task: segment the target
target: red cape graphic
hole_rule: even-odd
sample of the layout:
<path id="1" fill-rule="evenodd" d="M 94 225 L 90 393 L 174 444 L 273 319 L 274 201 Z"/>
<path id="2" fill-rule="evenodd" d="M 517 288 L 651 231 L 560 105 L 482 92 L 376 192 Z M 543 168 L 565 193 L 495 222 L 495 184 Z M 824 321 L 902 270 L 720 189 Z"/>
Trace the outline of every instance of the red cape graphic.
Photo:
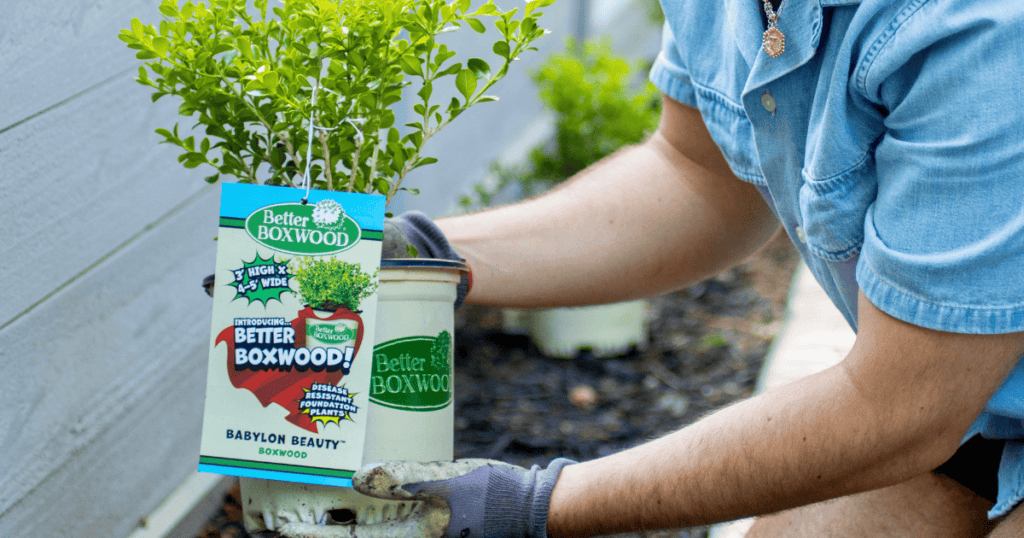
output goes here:
<path id="1" fill-rule="evenodd" d="M 264 407 L 276 402 L 290 413 L 285 419 L 297 426 L 316 434 L 317 429 L 308 416 L 299 412 L 298 405 L 304 394 L 303 387 L 309 388 L 312 383 L 322 383 L 336 386 L 345 375 L 340 371 L 328 372 L 270 371 L 236 370 L 234 363 L 234 326 L 230 326 L 219 332 L 214 344 L 227 343 L 227 368 L 230 381 L 235 388 L 248 390 L 253 393 Z M 306 320 L 310 318 L 326 321 L 341 319 L 356 320 L 357 330 L 353 356 L 357 358 L 364 331 L 363 322 L 359 315 L 345 308 L 341 308 L 326 318 L 319 317 L 311 307 L 307 307 L 298 313 L 298 317 L 290 322 L 295 330 L 295 348 L 304 347 L 306 338 Z"/>

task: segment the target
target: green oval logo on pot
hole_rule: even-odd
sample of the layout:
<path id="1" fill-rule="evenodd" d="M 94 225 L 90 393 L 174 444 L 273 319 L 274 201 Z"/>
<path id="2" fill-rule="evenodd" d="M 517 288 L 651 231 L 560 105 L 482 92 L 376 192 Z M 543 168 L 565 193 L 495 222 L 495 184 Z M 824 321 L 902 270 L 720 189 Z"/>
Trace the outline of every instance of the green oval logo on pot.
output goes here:
<path id="1" fill-rule="evenodd" d="M 338 253 L 353 247 L 360 240 L 362 231 L 356 222 L 345 214 L 340 204 L 329 199 L 313 204 L 289 203 L 266 206 L 255 211 L 246 218 L 245 228 L 250 237 L 258 243 L 280 252 L 304 255 L 324 255 Z"/>
<path id="2" fill-rule="evenodd" d="M 452 403 L 451 354 L 451 336 L 446 330 L 435 337 L 417 336 L 391 340 L 375 346 L 371 371 L 370 401 L 391 408 L 410 411 L 431 411 L 445 408 Z"/>
<path id="3" fill-rule="evenodd" d="M 324 324 L 310 324 L 307 335 L 321 342 L 331 345 L 336 345 L 356 340 L 356 330 L 352 328 L 342 325 Z"/>

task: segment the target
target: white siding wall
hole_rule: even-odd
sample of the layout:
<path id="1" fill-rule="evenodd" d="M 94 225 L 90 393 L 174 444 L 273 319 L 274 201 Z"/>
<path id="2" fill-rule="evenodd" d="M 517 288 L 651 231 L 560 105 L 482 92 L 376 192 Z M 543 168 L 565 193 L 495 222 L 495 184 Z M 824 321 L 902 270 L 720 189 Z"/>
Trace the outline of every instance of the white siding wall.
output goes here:
<path id="1" fill-rule="evenodd" d="M 210 303 L 198 284 L 213 269 L 219 188 L 206 186 L 201 178 L 209 171 L 184 169 L 177 164 L 175 149 L 161 144 L 152 130 L 175 123 L 177 104 L 168 97 L 153 105 L 145 88 L 132 81 L 139 63 L 116 35 L 133 17 L 156 22 L 159 0 L 0 0 L 0 265 L 0 537 L 124 537 L 196 468 L 203 401 Z M 541 113 L 523 69 L 543 58 L 535 53 L 495 89 L 503 99 L 469 112 L 432 143 L 431 152 L 442 162 L 423 169 L 412 185 L 433 191 L 419 198 L 406 197 L 394 208 L 420 208 L 432 215 L 450 208 L 455 197 L 481 178 L 489 162 L 516 142 Z M 545 52 L 560 47 L 563 37 L 575 31 L 576 0 L 563 0 L 546 10 L 545 26 L 556 30 L 541 47 Z"/>

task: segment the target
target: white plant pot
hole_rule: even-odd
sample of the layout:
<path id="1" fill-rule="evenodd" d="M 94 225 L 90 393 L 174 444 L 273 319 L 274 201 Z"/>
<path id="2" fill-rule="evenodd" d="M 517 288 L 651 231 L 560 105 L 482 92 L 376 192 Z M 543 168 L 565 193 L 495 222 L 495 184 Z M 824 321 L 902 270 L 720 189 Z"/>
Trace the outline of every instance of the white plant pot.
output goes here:
<path id="1" fill-rule="evenodd" d="M 597 357 L 609 357 L 622 354 L 634 346 L 641 349 L 645 347 L 647 340 L 647 302 L 641 300 L 593 306 L 549 309 L 530 312 L 529 324 L 534 342 L 545 355 L 564 358 L 573 358 L 580 350 L 589 349 Z"/>
<path id="2" fill-rule="evenodd" d="M 440 260 L 384 260 L 379 276 L 378 308 L 369 405 L 367 412 L 367 434 L 363 458 L 365 463 L 393 460 L 433 461 L 453 459 L 453 420 L 452 361 L 453 305 L 464 264 Z M 352 489 L 249 478 L 240 478 L 244 525 L 249 533 L 279 529 L 287 523 L 327 524 L 336 523 L 376 523 L 403 516 L 418 508 L 419 503 L 386 501 L 364 496 Z M 443 333 L 447 333 L 447 351 L 442 353 L 444 341 Z"/>

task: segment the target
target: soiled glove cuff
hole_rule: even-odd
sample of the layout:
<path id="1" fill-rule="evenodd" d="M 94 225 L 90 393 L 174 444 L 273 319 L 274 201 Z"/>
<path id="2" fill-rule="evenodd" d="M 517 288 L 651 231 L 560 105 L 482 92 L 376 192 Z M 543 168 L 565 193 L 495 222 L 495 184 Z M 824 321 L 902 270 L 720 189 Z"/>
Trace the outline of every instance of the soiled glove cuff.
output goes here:
<path id="1" fill-rule="evenodd" d="M 429 217 L 418 211 L 409 211 L 385 220 L 384 226 L 384 240 L 382 258 L 399 258 L 406 257 L 405 244 L 412 245 L 417 251 L 417 257 L 422 258 L 445 259 L 464 262 L 465 260 L 459 256 L 443 233 Z M 460 306 L 468 293 L 471 280 L 471 274 L 463 274 L 457 289 L 457 298 L 455 304 L 455 309 Z M 395 236 L 396 228 L 404 238 Z"/>
<path id="2" fill-rule="evenodd" d="M 485 505 L 484 520 L 486 529 L 513 529 L 514 533 L 509 536 L 521 536 L 531 538 L 547 538 L 546 530 L 551 494 L 562 468 L 576 462 L 563 458 L 558 458 L 543 469 L 536 465 L 528 470 L 515 470 L 520 475 L 517 480 L 506 474 L 494 473 L 489 478 Z M 510 508 L 523 501 L 525 513 L 518 513 Z"/>

